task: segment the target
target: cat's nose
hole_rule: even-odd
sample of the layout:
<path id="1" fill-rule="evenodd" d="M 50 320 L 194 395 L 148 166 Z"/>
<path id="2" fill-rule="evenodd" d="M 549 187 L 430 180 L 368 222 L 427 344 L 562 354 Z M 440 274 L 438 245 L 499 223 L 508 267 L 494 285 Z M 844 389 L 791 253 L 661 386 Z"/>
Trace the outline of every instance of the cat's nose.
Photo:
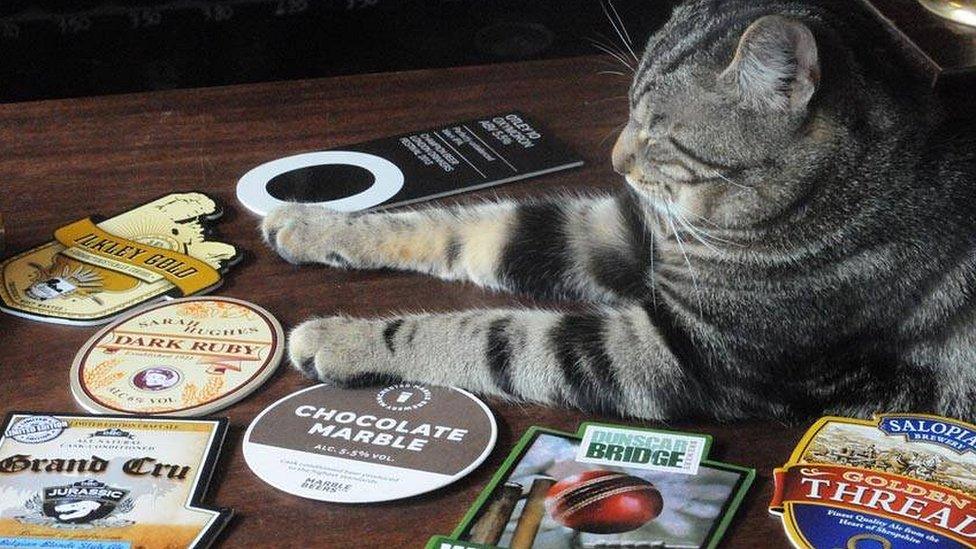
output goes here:
<path id="1" fill-rule="evenodd" d="M 618 174 L 626 176 L 631 172 L 636 154 L 637 148 L 637 132 L 633 129 L 631 124 L 628 124 L 621 132 L 617 139 L 613 148 L 612 157 L 612 164 L 614 169 Z"/>

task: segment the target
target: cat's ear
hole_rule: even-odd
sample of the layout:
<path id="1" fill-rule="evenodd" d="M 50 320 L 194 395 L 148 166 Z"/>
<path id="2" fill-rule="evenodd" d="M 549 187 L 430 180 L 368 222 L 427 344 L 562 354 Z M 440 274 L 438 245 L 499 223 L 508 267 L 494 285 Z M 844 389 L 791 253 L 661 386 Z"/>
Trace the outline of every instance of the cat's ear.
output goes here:
<path id="1" fill-rule="evenodd" d="M 743 99 L 757 108 L 772 109 L 787 112 L 803 112 L 821 80 L 816 40 L 808 27 L 795 19 L 777 15 L 763 16 L 751 24 L 742 35 L 731 63 L 722 73 L 721 78 L 730 82 Z"/>

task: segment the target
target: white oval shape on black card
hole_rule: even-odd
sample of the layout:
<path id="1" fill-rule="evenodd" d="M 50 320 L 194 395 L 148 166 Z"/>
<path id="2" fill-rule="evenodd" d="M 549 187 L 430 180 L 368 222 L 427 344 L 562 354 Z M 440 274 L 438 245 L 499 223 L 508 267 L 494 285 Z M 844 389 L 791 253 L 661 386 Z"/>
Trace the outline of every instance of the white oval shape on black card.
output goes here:
<path id="1" fill-rule="evenodd" d="M 405 383 L 379 388 L 343 389 L 325 385 L 314 386 L 288 395 L 265 409 L 253 420 L 244 437 L 243 450 L 246 463 L 256 475 L 271 486 L 294 495 L 322 501 L 354 503 L 389 501 L 425 493 L 450 484 L 472 471 L 488 456 L 497 439 L 497 428 L 493 415 L 484 403 L 464 390 L 411 383 Z"/>
<path id="2" fill-rule="evenodd" d="M 368 209 L 384 202 L 396 195 L 404 185 L 404 174 L 395 164 L 381 157 L 372 154 L 350 151 L 321 151 L 285 157 L 262 164 L 247 172 L 238 182 L 237 197 L 248 209 L 262 217 L 275 208 L 290 202 L 312 203 L 338 211 L 355 211 Z M 363 171 L 372 178 L 371 184 L 362 189 Z M 318 198 L 331 197 L 323 201 Z M 335 167 L 334 172 L 328 167 Z"/>

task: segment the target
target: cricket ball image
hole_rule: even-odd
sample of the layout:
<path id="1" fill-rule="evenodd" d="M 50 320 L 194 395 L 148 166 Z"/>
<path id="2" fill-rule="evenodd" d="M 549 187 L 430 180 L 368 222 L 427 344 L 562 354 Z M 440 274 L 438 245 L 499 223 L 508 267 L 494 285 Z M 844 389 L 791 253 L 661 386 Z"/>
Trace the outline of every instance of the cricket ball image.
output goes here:
<path id="1" fill-rule="evenodd" d="M 658 490 L 648 481 L 625 473 L 603 470 L 594 470 L 563 478 L 549 489 L 545 502 L 545 506 L 551 517 L 562 525 L 578 531 L 599 534 L 607 534 L 627 532 L 638 528 L 660 515 L 663 507 L 663 500 Z"/>

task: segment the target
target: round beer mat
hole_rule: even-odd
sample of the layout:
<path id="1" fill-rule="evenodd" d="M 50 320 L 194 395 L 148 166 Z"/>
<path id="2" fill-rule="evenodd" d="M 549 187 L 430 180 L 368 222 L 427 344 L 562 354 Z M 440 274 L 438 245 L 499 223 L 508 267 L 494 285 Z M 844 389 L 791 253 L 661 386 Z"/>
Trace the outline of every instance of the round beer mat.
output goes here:
<path id="1" fill-rule="evenodd" d="M 291 494 L 320 501 L 360 503 L 396 500 L 428 492 L 455 482 L 478 466 L 489 454 L 496 441 L 497 427 L 493 416 L 485 404 L 469 393 L 460 389 L 403 383 L 380 388 L 344 389 L 326 385 L 317 385 L 288 395 L 265 409 L 253 420 L 244 437 L 243 450 L 246 463 L 256 475 L 271 486 Z"/>
<path id="2" fill-rule="evenodd" d="M 267 310 L 245 301 L 226 297 L 209 296 L 174 300 L 142 308 L 124 316 L 96 333 L 82 348 L 76 356 L 71 369 L 71 388 L 76 400 L 87 410 L 94 413 L 148 414 L 186 417 L 209 414 L 233 404 L 257 389 L 273 374 L 282 357 L 284 336 L 281 325 Z"/>

